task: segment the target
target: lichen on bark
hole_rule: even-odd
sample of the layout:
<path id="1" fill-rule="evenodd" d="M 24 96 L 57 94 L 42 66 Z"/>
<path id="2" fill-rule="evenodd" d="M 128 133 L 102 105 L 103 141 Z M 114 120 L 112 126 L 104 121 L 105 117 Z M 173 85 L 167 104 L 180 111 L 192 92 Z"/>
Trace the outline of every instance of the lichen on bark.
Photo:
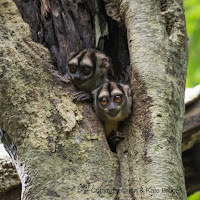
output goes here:
<path id="1" fill-rule="evenodd" d="M 113 153 L 109 151 L 108 145 L 105 138 L 101 124 L 97 119 L 90 105 L 88 104 L 77 105 L 72 102 L 72 96 L 75 89 L 72 84 L 66 84 L 61 82 L 53 75 L 52 64 L 48 50 L 41 45 L 35 43 L 31 40 L 29 26 L 22 19 L 14 3 L 10 0 L 1 0 L 0 5 L 0 92 L 0 127 L 5 131 L 2 138 L 6 147 L 13 159 L 22 183 L 22 199 L 88 199 L 112 199 L 116 196 L 116 191 L 112 193 L 98 193 L 99 189 L 114 188 L 117 184 L 115 180 L 118 167 L 117 160 Z"/>

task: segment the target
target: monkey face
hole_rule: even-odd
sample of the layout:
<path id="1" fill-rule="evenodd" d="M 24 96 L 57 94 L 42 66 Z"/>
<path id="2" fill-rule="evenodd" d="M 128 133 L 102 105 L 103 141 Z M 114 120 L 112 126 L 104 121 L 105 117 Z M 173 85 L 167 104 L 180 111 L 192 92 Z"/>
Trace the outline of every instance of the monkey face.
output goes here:
<path id="1" fill-rule="evenodd" d="M 68 64 L 68 72 L 70 77 L 72 81 L 78 89 L 80 89 L 84 91 L 90 92 L 101 84 L 106 76 L 108 71 L 111 70 L 111 66 L 109 58 L 104 54 L 94 49 L 86 49 L 82 51 L 75 54 L 71 59 Z"/>
<path id="2" fill-rule="evenodd" d="M 89 59 L 86 51 L 84 52 L 81 53 L 83 54 L 79 54 L 75 57 L 70 60 L 68 64 L 68 72 L 72 80 L 76 86 L 80 86 L 93 76 L 93 75 L 95 71 L 95 67 L 96 65 L 95 60 L 93 60 Z"/>
<path id="3" fill-rule="evenodd" d="M 105 112 L 109 117 L 114 118 L 112 117 L 117 117 L 117 115 L 118 115 L 120 111 L 120 107 L 123 102 L 124 98 L 123 100 L 123 95 L 121 94 L 115 93 L 117 94 L 112 94 L 112 96 L 108 95 L 100 97 L 99 96 L 98 102 L 100 107 L 105 110 Z"/>
<path id="4" fill-rule="evenodd" d="M 99 88 L 96 94 L 95 103 L 95 109 L 97 113 L 97 114 L 103 121 L 108 120 L 120 121 L 127 117 L 126 109 L 129 105 L 127 102 L 127 86 L 117 83 L 113 82 L 109 82 L 104 84 L 103 85 L 103 86 Z M 130 112 L 131 111 L 128 111 L 128 115 Z"/>
<path id="5" fill-rule="evenodd" d="M 71 76 L 73 81 L 76 86 L 79 86 L 86 82 L 93 74 L 93 67 L 88 65 L 79 65 L 79 66 L 75 64 L 71 63 L 68 65 L 69 69 L 70 76 Z"/>

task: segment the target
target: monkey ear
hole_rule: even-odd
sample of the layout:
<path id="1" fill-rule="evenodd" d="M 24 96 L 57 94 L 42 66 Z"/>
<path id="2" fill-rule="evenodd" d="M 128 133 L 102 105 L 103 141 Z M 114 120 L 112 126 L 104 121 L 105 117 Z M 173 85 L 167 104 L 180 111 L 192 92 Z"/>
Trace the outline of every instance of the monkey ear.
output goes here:
<path id="1" fill-rule="evenodd" d="M 126 92 L 129 98 L 130 95 L 131 97 L 131 90 L 129 86 L 129 85 L 126 84 L 125 86 L 123 83 L 123 87 Z"/>
<path id="2" fill-rule="evenodd" d="M 101 67 L 104 68 L 110 68 L 108 67 L 112 66 L 112 59 L 106 56 L 102 58 L 102 62 Z"/>
<path id="3" fill-rule="evenodd" d="M 114 72 L 112 63 L 112 59 L 106 56 L 105 56 L 100 60 L 102 61 L 100 65 L 100 67 L 102 71 L 102 72 L 105 76 L 110 75 L 114 76 Z"/>

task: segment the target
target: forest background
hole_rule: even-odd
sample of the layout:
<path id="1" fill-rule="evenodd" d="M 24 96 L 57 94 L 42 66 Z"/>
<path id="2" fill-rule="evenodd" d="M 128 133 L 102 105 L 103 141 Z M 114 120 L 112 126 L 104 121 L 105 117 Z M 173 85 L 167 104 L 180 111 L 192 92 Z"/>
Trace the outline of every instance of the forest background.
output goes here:
<path id="1" fill-rule="evenodd" d="M 189 50 L 189 58 L 188 67 L 187 78 L 186 87 L 193 87 L 199 84 L 200 84 L 200 1 L 198 0 L 184 0 L 184 4 L 186 20 L 187 32 L 189 40 L 188 42 Z"/>
<path id="2" fill-rule="evenodd" d="M 193 87 L 199 84 L 200 84 L 200 1 L 198 0 L 183 0 L 184 4 L 186 20 L 187 32 L 189 40 L 188 42 L 189 52 L 188 68 L 187 75 L 186 87 Z M 188 196 L 188 200 L 200 200 L 200 190 L 189 197 Z"/>

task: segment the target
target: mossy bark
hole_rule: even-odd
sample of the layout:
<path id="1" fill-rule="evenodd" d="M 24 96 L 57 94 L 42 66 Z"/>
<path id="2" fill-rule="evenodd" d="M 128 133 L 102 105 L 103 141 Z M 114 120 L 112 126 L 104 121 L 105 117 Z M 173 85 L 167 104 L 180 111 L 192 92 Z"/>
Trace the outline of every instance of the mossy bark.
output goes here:
<path id="1" fill-rule="evenodd" d="M 97 119 L 94 112 L 89 104 L 79 104 L 77 105 L 72 102 L 72 93 L 76 91 L 71 84 L 64 84 L 52 75 L 52 68 L 49 51 L 41 45 L 35 43 L 31 40 L 29 26 L 22 19 L 14 3 L 10 0 L 1 0 L 0 5 L 0 95 L 0 126 L 4 132 L 1 136 L 5 146 L 11 156 L 16 167 L 22 183 L 22 199 L 115 199 L 116 191 L 112 189 L 117 185 L 116 177 L 117 175 L 118 163 L 115 155 L 110 151 L 104 135 L 101 123 Z M 109 192 L 105 192 L 106 189 L 112 190 Z"/>

